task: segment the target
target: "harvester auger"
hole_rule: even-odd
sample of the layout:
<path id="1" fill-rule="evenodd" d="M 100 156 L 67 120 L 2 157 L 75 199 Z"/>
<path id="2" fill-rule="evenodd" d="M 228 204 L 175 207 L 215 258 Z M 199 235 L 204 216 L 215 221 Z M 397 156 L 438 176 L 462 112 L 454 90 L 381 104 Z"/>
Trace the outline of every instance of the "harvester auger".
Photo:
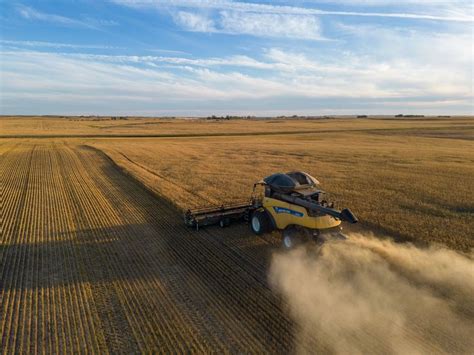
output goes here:
<path id="1" fill-rule="evenodd" d="M 290 172 L 285 174 L 281 173 L 273 174 L 254 184 L 253 193 L 249 200 L 236 203 L 188 210 L 183 216 L 186 224 L 197 229 L 202 226 L 216 224 L 224 227 L 235 221 L 245 221 L 249 223 L 253 232 L 258 235 L 278 230 L 282 231 L 282 243 L 285 248 L 292 248 L 301 243 L 311 240 L 321 243 L 329 239 L 346 239 L 341 230 L 341 222 L 357 223 L 358 219 L 349 209 L 338 210 L 334 208 L 334 204 L 327 201 L 325 192 L 319 189 L 319 181 L 305 172 Z M 264 189 L 263 194 L 258 194 L 257 189 L 261 185 Z"/>

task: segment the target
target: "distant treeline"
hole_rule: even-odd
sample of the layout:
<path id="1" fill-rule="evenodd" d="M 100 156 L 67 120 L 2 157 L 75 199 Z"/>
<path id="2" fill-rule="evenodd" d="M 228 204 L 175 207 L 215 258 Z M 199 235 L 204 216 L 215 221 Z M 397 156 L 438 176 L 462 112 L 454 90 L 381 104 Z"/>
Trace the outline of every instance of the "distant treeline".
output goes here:
<path id="1" fill-rule="evenodd" d="M 71 120 L 90 120 L 94 121 L 121 120 L 128 120 L 128 117 L 124 116 L 109 116 L 103 117 L 105 116 L 98 116 L 90 115 L 88 116 L 82 115 L 80 116 L 64 116 L 61 118 L 65 118 Z"/>
<path id="2" fill-rule="evenodd" d="M 244 119 L 328 119 L 337 118 L 334 116 L 305 116 L 295 115 L 287 116 L 283 115 L 277 116 L 239 116 L 233 115 L 219 116 L 213 115 L 211 116 L 205 117 L 205 119 L 212 120 L 221 120 Z M 356 116 L 359 117 L 368 117 L 364 115 L 365 116 Z"/>
<path id="3" fill-rule="evenodd" d="M 412 115 L 414 114 L 406 115 L 402 114 L 398 114 L 394 116 L 397 117 L 405 117 L 409 118 L 420 117 L 426 117 L 423 115 Z"/>
<path id="4" fill-rule="evenodd" d="M 230 116 L 232 115 L 220 116 L 213 115 L 211 116 L 205 117 L 206 119 L 211 120 L 223 120 L 240 119 L 251 119 L 257 117 L 255 116 Z"/>
<path id="5" fill-rule="evenodd" d="M 398 118 L 400 117 L 411 118 L 422 118 L 426 116 L 424 115 L 415 115 L 411 114 L 407 115 L 401 114 L 396 115 L 394 116 Z M 452 116 L 446 115 L 439 115 L 436 117 L 441 118 L 449 118 Z"/>
<path id="6" fill-rule="evenodd" d="M 72 120 L 81 120 L 102 121 L 113 120 L 111 121 L 134 119 L 138 118 L 149 119 L 155 118 L 158 119 L 171 119 L 188 118 L 192 119 L 221 120 L 234 120 L 257 119 L 261 120 L 270 119 L 290 119 L 317 120 L 326 119 L 349 118 L 370 118 L 368 117 L 376 118 L 380 116 L 376 115 L 370 115 L 361 114 L 359 115 L 334 115 L 330 116 L 296 115 L 263 116 L 248 115 L 244 116 L 234 115 L 223 115 L 221 116 L 213 115 L 205 117 L 167 116 L 152 117 L 140 116 L 110 116 L 88 115 L 73 116 L 51 115 L 43 115 L 39 117 L 54 117 Z M 391 117 L 399 118 L 422 118 L 427 117 L 450 118 L 450 115 L 429 116 L 412 114 L 398 114 Z M 383 115 L 379 117 L 390 117 L 389 115 Z M 1 116 L 5 116 L 7 115 L 0 115 Z"/>

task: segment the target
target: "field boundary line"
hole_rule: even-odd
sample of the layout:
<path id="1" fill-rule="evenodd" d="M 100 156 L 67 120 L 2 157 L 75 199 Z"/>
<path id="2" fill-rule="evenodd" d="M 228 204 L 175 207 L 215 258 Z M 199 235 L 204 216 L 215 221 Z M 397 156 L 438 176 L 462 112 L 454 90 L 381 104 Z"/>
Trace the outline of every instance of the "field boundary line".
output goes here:
<path id="1" fill-rule="evenodd" d="M 340 129 L 306 130 L 294 130 L 274 131 L 240 132 L 192 133 L 173 133 L 151 134 L 71 134 L 60 134 L 36 135 L 32 134 L 12 135 L 0 135 L 0 139 L 25 139 L 64 138 L 188 138 L 211 137 L 224 137 L 267 136 L 288 135 L 311 134 L 319 134 L 349 132 L 369 132 L 400 131 L 402 132 L 415 130 L 418 128 L 410 127 L 397 127 L 393 128 L 366 128 L 344 129 Z M 445 127 L 430 129 L 436 131 Z M 457 129 L 466 129 L 466 127 L 458 127 Z M 455 127 L 450 127 L 450 129 L 456 129 Z"/>

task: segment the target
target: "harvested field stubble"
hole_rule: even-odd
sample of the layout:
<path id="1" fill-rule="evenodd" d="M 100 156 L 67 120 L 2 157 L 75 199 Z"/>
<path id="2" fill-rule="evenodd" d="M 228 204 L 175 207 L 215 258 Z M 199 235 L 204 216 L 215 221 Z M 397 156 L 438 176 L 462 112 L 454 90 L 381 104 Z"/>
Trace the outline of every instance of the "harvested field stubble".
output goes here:
<path id="1" fill-rule="evenodd" d="M 230 350 L 237 351 L 289 351 L 292 344 L 291 323 L 280 310 L 278 301 L 266 285 L 266 265 L 272 241 L 250 237 L 239 228 L 229 232 L 225 239 L 218 230 L 195 233 L 190 237 L 189 230 L 182 225 L 181 216 L 167 203 L 154 197 L 141 186 L 126 176 L 104 155 L 90 148 L 55 144 L 24 144 L 4 153 L 1 168 L 4 185 L 4 228 L 2 236 L 1 261 L 2 298 L 1 321 L 2 350 L 8 353 L 41 352 L 85 352 L 190 351 L 202 352 Z"/>

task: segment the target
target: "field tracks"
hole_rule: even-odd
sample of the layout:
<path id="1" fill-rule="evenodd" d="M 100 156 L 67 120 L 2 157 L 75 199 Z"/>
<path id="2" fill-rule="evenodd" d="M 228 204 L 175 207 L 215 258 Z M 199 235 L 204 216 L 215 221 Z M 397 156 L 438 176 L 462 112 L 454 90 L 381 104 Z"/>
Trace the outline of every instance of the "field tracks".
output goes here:
<path id="1" fill-rule="evenodd" d="M 4 151 L 1 164 L 3 221 L 1 257 L 2 297 L 0 327 L 3 353 L 113 352 L 188 351 L 204 352 L 224 350 L 289 351 L 292 343 L 291 323 L 281 311 L 279 302 L 266 285 L 266 269 L 268 262 L 268 241 L 259 238 L 246 240 L 240 227 L 227 229 L 228 239 L 219 228 L 194 233 L 184 227 L 179 213 L 164 200 L 151 195 L 145 188 L 127 176 L 103 154 L 90 148 L 59 143 L 27 143 Z"/>

